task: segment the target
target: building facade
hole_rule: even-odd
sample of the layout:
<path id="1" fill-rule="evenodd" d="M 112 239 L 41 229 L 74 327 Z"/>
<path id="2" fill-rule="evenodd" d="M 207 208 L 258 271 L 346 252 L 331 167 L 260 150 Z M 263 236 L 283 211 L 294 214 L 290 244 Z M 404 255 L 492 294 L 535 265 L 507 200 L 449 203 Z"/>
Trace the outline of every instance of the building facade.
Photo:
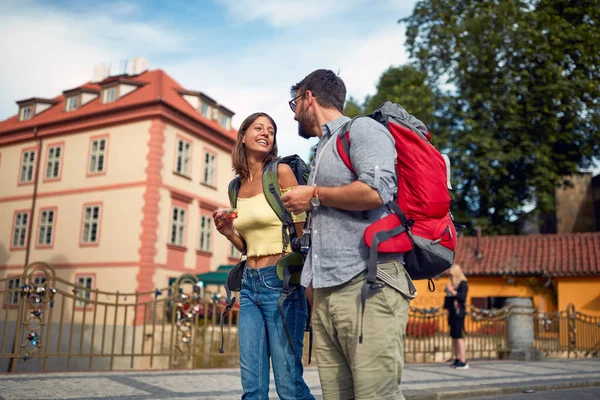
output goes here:
<path id="1" fill-rule="evenodd" d="M 53 99 L 32 98 L 17 102 L 17 114 L 0 123 L 0 278 L 15 277 L 6 284 L 16 288 L 21 282 L 17 279 L 27 264 L 41 260 L 52 265 L 60 278 L 90 289 L 127 292 L 147 292 L 166 286 L 169 278 L 186 273 L 196 274 L 216 269 L 221 264 L 231 263 L 237 255 L 225 238 L 215 232 L 211 216 L 214 209 L 228 206 L 227 186 L 233 176 L 230 155 L 237 133 L 231 126 L 232 111 L 201 92 L 186 90 L 161 70 L 139 70 L 129 75 L 109 76 L 95 72 L 96 80 L 65 91 Z M 19 300 L 9 296 L 3 300 L 4 307 L 12 307 Z"/>
<path id="2" fill-rule="evenodd" d="M 513 297 L 530 298 L 537 311 L 544 312 L 565 311 L 569 304 L 573 304 L 576 310 L 587 315 L 600 316 L 600 232 L 578 233 L 459 237 L 455 259 L 455 263 L 460 265 L 467 276 L 469 285 L 467 304 L 486 309 L 503 307 L 506 299 Z M 417 281 L 416 285 L 420 295 L 412 302 L 413 306 L 421 308 L 441 308 L 444 300 L 444 287 L 449 279 L 444 276 L 435 281 L 437 287 L 434 292 L 428 291 L 427 281 Z"/>

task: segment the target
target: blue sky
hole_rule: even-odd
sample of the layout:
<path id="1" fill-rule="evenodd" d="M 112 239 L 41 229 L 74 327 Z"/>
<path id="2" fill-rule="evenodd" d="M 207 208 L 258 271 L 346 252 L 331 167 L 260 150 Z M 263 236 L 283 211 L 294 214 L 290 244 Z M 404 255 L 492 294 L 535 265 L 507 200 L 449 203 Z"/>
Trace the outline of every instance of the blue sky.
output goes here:
<path id="1" fill-rule="evenodd" d="M 103 62 L 118 64 L 119 60 L 140 56 L 147 58 L 151 69 L 161 68 L 186 88 L 205 92 L 235 112 L 233 124 L 236 128 L 249 113 L 263 110 L 274 117 L 279 127 L 278 139 L 281 155 L 296 153 L 306 159 L 314 139 L 307 141 L 296 136 L 296 124 L 287 104 L 290 86 L 318 67 L 335 70 L 345 80 L 349 95 L 362 100 L 366 95 L 374 93 L 379 76 L 391 65 L 397 66 L 408 62 L 404 47 L 404 27 L 396 21 L 411 13 L 416 1 L 326 0 L 213 0 L 193 1 L 53 1 L 3 0 L 0 6 L 0 52 L 3 56 L 0 68 L 0 120 L 15 114 L 17 109 L 15 101 L 33 96 L 52 97 L 91 79 L 93 65 Z"/>
<path id="2" fill-rule="evenodd" d="M 361 100 L 368 94 L 373 94 L 380 75 L 389 67 L 405 64 L 408 60 L 404 45 L 404 27 L 396 22 L 400 18 L 410 15 L 417 0 L 374 1 L 370 0 L 211 0 L 189 1 L 67 0 L 44 1 L 22 0 L 0 0 L 0 121 L 17 113 L 15 101 L 34 96 L 53 97 L 65 90 L 90 81 L 94 64 L 109 62 L 117 66 L 119 61 L 138 56 L 147 57 L 151 69 L 162 68 L 187 89 L 203 91 L 235 112 L 233 124 L 236 128 L 246 116 L 256 111 L 265 111 L 273 116 L 279 127 L 278 141 L 281 155 L 296 153 L 306 159 L 316 139 L 308 141 L 298 138 L 296 124 L 287 104 L 290 87 L 316 68 L 328 68 L 339 72 L 348 89 L 348 95 Z M 600 173 L 600 164 L 594 172 Z"/>

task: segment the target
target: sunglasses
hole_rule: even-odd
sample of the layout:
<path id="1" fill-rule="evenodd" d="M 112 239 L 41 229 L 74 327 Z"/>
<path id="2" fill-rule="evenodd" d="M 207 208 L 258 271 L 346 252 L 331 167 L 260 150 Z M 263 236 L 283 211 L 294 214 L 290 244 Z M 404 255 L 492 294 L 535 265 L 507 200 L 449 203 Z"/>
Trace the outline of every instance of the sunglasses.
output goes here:
<path id="1" fill-rule="evenodd" d="M 297 105 L 295 101 L 305 96 L 305 94 L 301 94 L 288 102 L 289 105 L 293 113 L 294 112 L 295 113 Z"/>

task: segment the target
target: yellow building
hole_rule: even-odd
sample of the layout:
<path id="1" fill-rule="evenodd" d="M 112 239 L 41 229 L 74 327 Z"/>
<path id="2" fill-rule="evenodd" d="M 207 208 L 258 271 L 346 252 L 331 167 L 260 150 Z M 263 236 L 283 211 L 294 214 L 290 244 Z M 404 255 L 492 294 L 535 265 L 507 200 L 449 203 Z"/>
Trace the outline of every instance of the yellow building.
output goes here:
<path id="1" fill-rule="evenodd" d="M 49 262 L 55 269 L 59 277 L 87 288 L 121 292 L 150 291 L 167 285 L 168 278 L 186 273 L 196 274 L 216 269 L 219 264 L 230 264 L 237 255 L 224 237 L 216 234 L 210 214 L 217 208 L 228 205 L 227 186 L 233 176 L 230 155 L 237 132 L 231 128 L 232 111 L 201 92 L 186 90 L 161 70 L 146 70 L 144 59 L 133 59 L 133 73 L 109 77 L 106 68 L 95 69 L 95 80 L 71 89 L 52 99 L 31 98 L 17 102 L 16 114 L 0 123 L 0 278 L 15 277 L 8 280 L 6 289 L 19 286 L 19 276 L 27 264 L 36 261 Z M 5 309 L 14 307 L 19 296 L 7 296 L 3 301 Z"/>
<path id="2" fill-rule="evenodd" d="M 504 304 L 504 299 L 511 297 L 526 297 L 532 299 L 535 308 L 539 311 L 550 312 L 560 310 L 566 310 L 569 303 L 573 304 L 576 310 L 584 314 L 600 316 L 600 232 L 591 233 L 570 233 L 500 236 L 459 237 L 455 262 L 461 266 L 468 278 L 469 288 L 467 304 L 483 308 L 501 308 Z M 419 296 L 412 302 L 413 306 L 421 308 L 442 307 L 444 295 L 444 286 L 447 282 L 447 277 L 441 277 L 436 283 L 437 289 L 433 293 L 428 290 L 426 281 L 417 281 Z"/>

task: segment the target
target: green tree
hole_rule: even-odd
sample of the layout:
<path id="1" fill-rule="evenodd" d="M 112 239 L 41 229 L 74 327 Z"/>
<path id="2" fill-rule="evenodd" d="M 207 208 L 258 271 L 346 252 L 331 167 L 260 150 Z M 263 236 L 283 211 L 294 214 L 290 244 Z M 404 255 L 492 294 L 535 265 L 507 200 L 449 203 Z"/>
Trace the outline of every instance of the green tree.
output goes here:
<path id="1" fill-rule="evenodd" d="M 362 105 L 359 104 L 358 100 L 354 99 L 351 95 L 347 101 L 346 101 L 343 112 L 344 114 L 345 115 L 351 118 L 364 114 L 364 110 Z"/>
<path id="2" fill-rule="evenodd" d="M 399 21 L 407 24 L 407 47 L 419 70 L 425 72 L 432 87 L 447 85 L 452 88 L 447 97 L 438 104 L 444 111 L 438 114 L 438 125 L 449 132 L 448 141 L 454 176 L 454 186 L 458 196 L 457 206 L 474 222 L 484 226 L 485 233 L 513 233 L 512 220 L 520 214 L 524 204 L 534 202 L 539 212 L 551 212 L 554 206 L 553 196 L 556 185 L 562 183 L 562 178 L 590 165 L 593 158 L 600 155 L 600 2 L 596 0 L 492 0 L 488 1 L 464 0 L 420 0 L 410 16 Z"/>
<path id="3" fill-rule="evenodd" d="M 377 90 L 375 95 L 367 97 L 364 108 L 368 114 L 385 102 L 389 101 L 400 104 L 411 114 L 422 120 L 425 124 L 429 126 L 433 119 L 434 93 L 426 82 L 427 74 L 409 65 L 397 67 L 391 67 L 382 74 L 377 85 Z"/>

